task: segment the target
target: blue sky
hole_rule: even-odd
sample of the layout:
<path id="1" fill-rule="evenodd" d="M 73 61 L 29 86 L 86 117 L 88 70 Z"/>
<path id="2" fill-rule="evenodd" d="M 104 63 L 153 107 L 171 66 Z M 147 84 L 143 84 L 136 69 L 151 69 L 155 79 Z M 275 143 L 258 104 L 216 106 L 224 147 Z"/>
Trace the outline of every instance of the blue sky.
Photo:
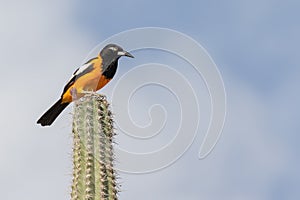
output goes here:
<path id="1" fill-rule="evenodd" d="M 170 1 L 92 1 L 53 1 L 45 3 L 40 1 L 33 0 L 24 2 L 3 2 L 0 11 L 1 30 L 0 63 L 3 75 L 0 81 L 2 86 L 1 111 L 0 172 L 0 189 L 3 199 L 56 199 L 68 199 L 71 180 L 71 106 L 50 128 L 41 128 L 34 123 L 39 115 L 59 97 L 63 85 L 77 66 L 81 64 L 89 52 L 98 44 L 112 35 L 133 28 L 153 26 L 174 29 L 190 36 L 200 43 L 209 53 L 217 65 L 222 75 L 227 93 L 227 117 L 222 136 L 212 153 L 202 161 L 197 158 L 199 147 L 203 139 L 203 133 L 199 133 L 190 149 L 173 165 L 157 172 L 138 175 L 120 173 L 122 188 L 119 199 L 217 199 L 249 199 L 253 200 L 299 199 L 300 193 L 298 188 L 300 184 L 299 167 L 299 105 L 299 76 L 300 72 L 298 50 L 300 42 L 299 8 L 300 2 L 291 0 L 285 1 L 268 0 L 258 1 L 182 1 L 178 2 Z M 163 93 L 159 88 L 150 88 L 152 99 L 147 97 L 147 91 L 141 92 L 134 101 L 136 109 L 132 111 L 135 119 L 143 125 L 148 121 L 144 111 Z M 116 79 L 127 72 L 131 61 L 123 59 L 123 68 L 119 68 Z M 120 145 L 127 146 L 125 136 L 120 132 L 116 139 Z M 101 91 L 109 96 L 115 83 L 113 82 Z M 160 58 L 156 51 L 151 58 L 145 58 L 145 63 Z M 200 83 L 197 94 L 200 99 L 204 88 Z M 174 109 L 170 103 L 165 109 Z M 186 75 L 193 76 L 191 69 Z M 191 83 L 197 85 L 196 81 L 192 78 Z M 142 51 L 135 54 L 145 56 Z M 173 101 L 172 97 L 166 97 L 167 100 Z M 170 120 L 179 120 L 175 117 Z M 173 66 L 177 69 L 181 66 Z"/>

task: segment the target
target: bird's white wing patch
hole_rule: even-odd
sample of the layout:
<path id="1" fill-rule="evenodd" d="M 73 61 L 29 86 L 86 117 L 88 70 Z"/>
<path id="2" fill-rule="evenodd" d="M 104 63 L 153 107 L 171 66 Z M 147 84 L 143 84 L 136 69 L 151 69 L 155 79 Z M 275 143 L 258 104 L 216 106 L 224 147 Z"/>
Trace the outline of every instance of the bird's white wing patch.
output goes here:
<path id="1" fill-rule="evenodd" d="M 91 64 L 92 63 L 88 63 L 86 64 L 85 64 L 78 68 L 73 74 L 75 76 L 81 73 L 88 68 Z"/>
<path id="2" fill-rule="evenodd" d="M 81 73 L 90 66 L 90 63 L 86 63 L 88 64 L 85 64 L 75 70 L 75 71 L 68 81 L 69 83 L 73 78 L 73 77 Z"/>

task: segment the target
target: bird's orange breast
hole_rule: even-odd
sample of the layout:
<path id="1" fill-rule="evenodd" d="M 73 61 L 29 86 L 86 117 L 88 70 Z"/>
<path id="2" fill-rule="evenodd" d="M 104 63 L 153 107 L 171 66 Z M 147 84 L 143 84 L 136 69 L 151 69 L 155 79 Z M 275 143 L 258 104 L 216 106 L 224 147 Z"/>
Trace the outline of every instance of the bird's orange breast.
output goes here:
<path id="1" fill-rule="evenodd" d="M 102 75 L 101 64 L 101 62 L 97 61 L 95 61 L 94 65 L 94 69 L 88 73 L 81 76 L 68 88 L 62 96 L 62 103 L 71 102 L 84 96 L 86 91 L 96 91 L 100 89 L 106 85 L 111 79 L 109 79 Z"/>

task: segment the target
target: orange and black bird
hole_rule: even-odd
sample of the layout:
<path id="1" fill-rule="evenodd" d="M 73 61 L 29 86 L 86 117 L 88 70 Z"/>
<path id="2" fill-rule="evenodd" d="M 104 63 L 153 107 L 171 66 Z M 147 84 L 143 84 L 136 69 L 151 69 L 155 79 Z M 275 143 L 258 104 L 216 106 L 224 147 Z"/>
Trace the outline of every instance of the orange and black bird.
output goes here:
<path id="1" fill-rule="evenodd" d="M 47 126 L 51 125 L 58 116 L 71 102 L 80 98 L 85 95 L 87 91 L 96 91 L 100 89 L 106 85 L 114 76 L 116 72 L 118 64 L 118 61 L 121 56 L 133 57 L 129 52 L 125 51 L 119 46 L 115 44 L 109 44 L 100 51 L 97 57 L 91 59 L 84 64 L 76 70 L 71 78 L 65 86 L 63 90 L 62 94 L 59 100 L 48 110 L 41 116 L 37 123 L 43 126 Z"/>

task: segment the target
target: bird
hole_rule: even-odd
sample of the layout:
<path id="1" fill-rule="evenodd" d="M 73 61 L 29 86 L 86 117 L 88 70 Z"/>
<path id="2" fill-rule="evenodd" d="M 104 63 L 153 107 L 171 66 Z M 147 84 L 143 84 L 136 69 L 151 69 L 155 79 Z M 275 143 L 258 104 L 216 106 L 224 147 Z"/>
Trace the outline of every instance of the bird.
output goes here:
<path id="1" fill-rule="evenodd" d="M 133 58 L 135 57 L 127 51 L 123 50 L 123 48 L 115 44 L 108 44 L 100 51 L 96 57 L 92 58 L 85 63 L 74 72 L 70 79 L 64 87 L 60 98 L 38 119 L 37 124 L 40 124 L 42 126 L 50 126 L 64 109 L 72 102 L 84 96 L 88 92 L 95 92 L 99 90 L 105 86 L 114 76 L 116 72 L 118 65 L 118 61 L 120 57 L 125 56 Z"/>

